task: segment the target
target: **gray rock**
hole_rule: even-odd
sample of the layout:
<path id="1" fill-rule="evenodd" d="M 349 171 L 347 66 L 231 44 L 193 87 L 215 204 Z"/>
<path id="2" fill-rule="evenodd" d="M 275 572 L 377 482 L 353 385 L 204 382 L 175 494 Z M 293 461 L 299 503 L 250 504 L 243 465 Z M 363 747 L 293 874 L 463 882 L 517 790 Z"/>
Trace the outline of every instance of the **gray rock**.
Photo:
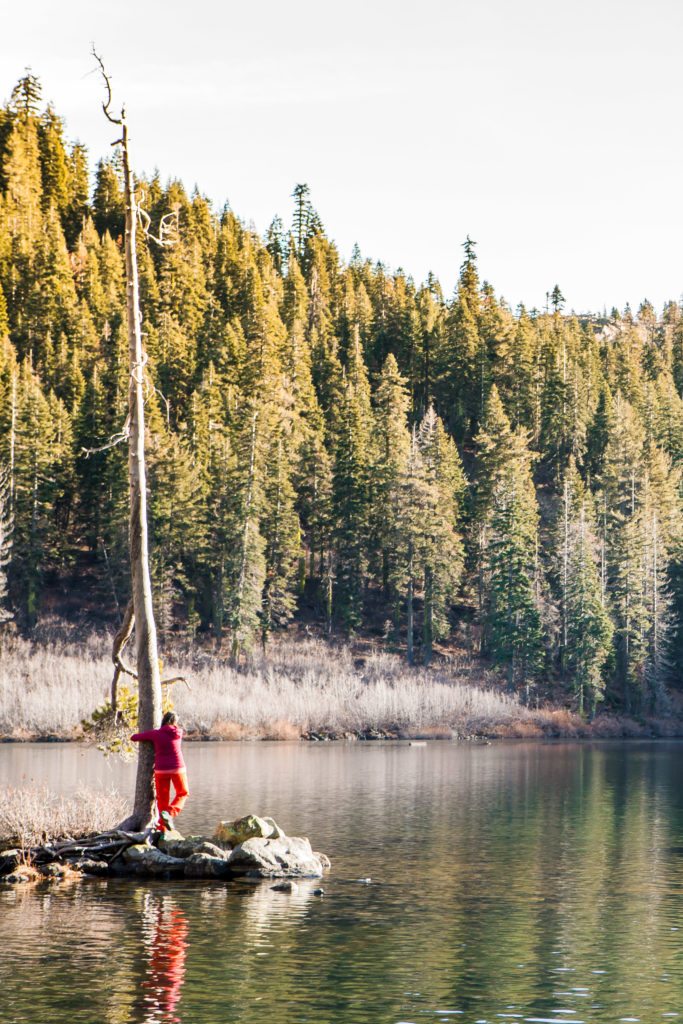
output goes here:
<path id="1" fill-rule="evenodd" d="M 60 880 L 69 876 L 70 871 L 70 867 L 63 864 L 53 862 L 49 864 L 44 865 L 39 868 L 40 873 L 46 878 L 54 880 Z"/>
<path id="2" fill-rule="evenodd" d="M 266 817 L 262 820 L 271 826 L 271 832 L 269 838 L 283 839 L 286 838 L 285 833 L 277 824 L 272 817 Z"/>
<path id="3" fill-rule="evenodd" d="M 290 893 L 299 891 L 297 883 L 291 880 L 286 880 L 270 887 L 273 892 Z"/>
<path id="4" fill-rule="evenodd" d="M 126 849 L 122 855 L 124 863 L 137 874 L 144 876 L 167 875 L 171 874 L 182 875 L 184 871 L 185 863 L 182 859 L 170 856 L 155 847 L 144 844 L 136 844 Z"/>
<path id="5" fill-rule="evenodd" d="M 228 861 L 232 873 L 258 877 L 322 877 L 325 868 L 329 866 L 329 859 L 313 852 L 308 838 L 286 837 L 281 839 L 251 838 L 236 846 L 230 855 Z"/>
<path id="6" fill-rule="evenodd" d="M 201 836 L 193 836 L 177 839 L 164 836 L 158 841 L 158 849 L 169 856 L 185 859 L 195 854 L 206 854 L 210 856 L 224 859 L 229 855 L 227 851 Z"/>
<path id="7" fill-rule="evenodd" d="M 167 841 L 181 841 L 185 838 L 175 827 L 167 830 L 162 829 L 160 830 L 155 830 L 155 834 L 160 835 L 160 841 L 164 840 Z M 144 835 L 140 835 L 140 841 L 144 840 Z M 191 837 L 188 839 L 197 839 L 202 837 Z M 132 834 L 131 838 L 135 837 Z"/>
<path id="8" fill-rule="evenodd" d="M 27 883 L 35 881 L 35 877 L 31 874 L 25 873 L 19 870 L 20 871 L 15 871 L 4 877 L 3 881 L 7 882 L 8 884 L 15 885 Z"/>
<path id="9" fill-rule="evenodd" d="M 109 866 L 106 862 L 89 859 L 86 859 L 74 862 L 73 867 L 84 874 L 100 877 L 104 877 L 110 874 Z"/>
<path id="10" fill-rule="evenodd" d="M 15 870 L 21 861 L 21 852 L 17 849 L 7 849 L 0 851 L 0 875 L 8 873 Z"/>
<path id="11" fill-rule="evenodd" d="M 229 865 L 224 856 L 218 857 L 202 852 L 192 854 L 184 860 L 184 875 L 188 878 L 227 878 L 231 873 Z"/>

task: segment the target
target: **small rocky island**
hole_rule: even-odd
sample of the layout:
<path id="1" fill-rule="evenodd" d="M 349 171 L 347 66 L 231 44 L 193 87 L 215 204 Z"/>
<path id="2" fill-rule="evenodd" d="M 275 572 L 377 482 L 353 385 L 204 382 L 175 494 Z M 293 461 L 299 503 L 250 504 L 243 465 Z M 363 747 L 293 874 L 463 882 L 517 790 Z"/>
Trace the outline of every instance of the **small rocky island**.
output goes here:
<path id="1" fill-rule="evenodd" d="M 98 876 L 174 879 L 228 879 L 237 877 L 294 879 L 321 877 L 330 866 L 328 856 L 313 851 L 308 838 L 288 837 L 272 818 L 249 815 L 236 820 L 219 822 L 212 836 L 183 836 L 177 831 L 133 833 L 117 830 L 78 840 L 69 839 L 26 849 L 15 847 L 0 850 L 0 882 L 12 884 L 61 879 L 74 873 Z"/>

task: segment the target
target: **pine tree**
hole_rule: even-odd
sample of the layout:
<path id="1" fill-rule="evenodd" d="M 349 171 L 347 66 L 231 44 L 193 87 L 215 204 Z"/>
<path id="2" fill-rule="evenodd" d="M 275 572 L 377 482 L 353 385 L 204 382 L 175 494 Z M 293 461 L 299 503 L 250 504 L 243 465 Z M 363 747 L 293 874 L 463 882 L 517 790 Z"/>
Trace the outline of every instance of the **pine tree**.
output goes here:
<path id="1" fill-rule="evenodd" d="M 14 519 L 12 506 L 11 479 L 9 468 L 5 466 L 0 471 L 0 624 L 14 617 L 12 611 L 7 607 L 9 595 L 7 573 L 11 561 L 13 541 Z"/>
<path id="2" fill-rule="evenodd" d="M 46 568 L 63 564 L 66 553 L 70 505 L 73 446 L 68 415 L 58 400 L 44 398 L 39 381 L 26 361 L 22 366 L 18 385 L 13 474 L 14 541 L 11 568 L 11 587 L 28 629 L 34 627 L 39 617 L 41 591 Z"/>
<path id="3" fill-rule="evenodd" d="M 445 346 L 446 322 L 443 296 L 437 280 L 430 274 L 425 286 L 417 291 L 416 303 L 419 320 L 419 347 L 414 362 L 412 379 L 410 381 L 412 396 L 412 411 L 415 416 L 422 416 L 435 398 L 435 379 L 438 367 L 442 361 L 441 354 Z"/>
<path id="4" fill-rule="evenodd" d="M 296 185 L 291 196 L 295 199 L 295 206 L 292 233 L 295 241 L 297 252 L 300 256 L 303 254 L 305 242 L 310 222 L 311 213 L 310 198 L 310 188 L 306 183 Z"/>
<path id="5" fill-rule="evenodd" d="M 188 604 L 196 589 L 196 582 L 191 575 L 203 542 L 203 537 L 197 527 L 199 501 L 201 496 L 199 473 L 190 453 L 178 436 L 167 430 L 159 411 L 148 407 L 148 452 L 150 487 L 150 528 L 152 544 L 151 571 L 160 636 L 167 639 L 175 620 L 175 605 L 182 602 Z"/>
<path id="6" fill-rule="evenodd" d="M 118 240 L 122 237 L 124 229 L 125 203 L 119 165 L 115 160 L 101 160 L 97 165 L 95 189 L 93 199 L 93 218 L 99 234 L 109 233 L 111 237 Z"/>
<path id="7" fill-rule="evenodd" d="M 375 396 L 374 425 L 372 443 L 372 490 L 370 514 L 370 549 L 375 574 L 379 578 L 386 598 L 396 607 L 396 595 L 390 592 L 390 581 L 396 577 L 394 564 L 401 525 L 397 498 L 401 482 L 406 473 L 411 441 L 407 421 L 408 397 L 406 383 L 399 373 L 396 359 L 391 354 L 386 361 L 381 374 Z"/>
<path id="8" fill-rule="evenodd" d="M 510 338 L 506 354 L 503 358 L 504 376 L 498 387 L 509 411 L 512 427 L 524 427 L 533 439 L 538 440 L 540 433 L 540 415 L 538 367 L 538 337 L 532 322 L 523 306 Z"/>
<path id="9" fill-rule="evenodd" d="M 80 143 L 75 143 L 67 157 L 67 187 L 66 208 L 62 215 L 63 226 L 68 247 L 72 249 L 83 228 L 89 213 L 89 205 L 90 193 L 88 159 L 87 150 Z"/>
<path id="10" fill-rule="evenodd" d="M 463 547 L 459 531 L 462 502 L 466 483 L 459 456 L 453 441 L 446 433 L 442 423 L 430 406 L 420 426 L 418 438 L 425 475 L 425 486 L 423 490 L 422 531 L 418 546 L 424 575 L 423 661 L 427 666 L 432 659 L 433 641 L 447 636 L 450 628 L 448 616 L 449 606 L 455 595 L 463 569 Z"/>
<path id="11" fill-rule="evenodd" d="M 22 119 L 26 120 L 37 115 L 42 94 L 42 87 L 38 78 L 32 73 L 31 68 L 27 67 L 26 72 L 12 90 L 10 106 Z"/>
<path id="12" fill-rule="evenodd" d="M 614 410 L 614 423 L 605 453 L 601 485 L 605 516 L 607 584 L 615 617 L 616 661 L 616 683 L 626 710 L 642 706 L 644 692 L 645 640 L 649 627 L 645 588 L 644 536 L 642 516 L 641 495 L 644 478 L 644 432 L 631 406 L 618 395 Z"/>
<path id="13" fill-rule="evenodd" d="M 62 121 L 56 114 L 52 106 L 49 105 L 39 121 L 39 143 L 42 189 L 42 202 L 44 210 L 54 207 L 61 217 L 65 216 L 69 205 L 69 171 L 68 158 L 64 142 Z"/>
<path id="14" fill-rule="evenodd" d="M 588 480 L 592 482 L 600 480 L 604 467 L 604 459 L 605 451 L 613 425 L 613 400 L 609 387 L 605 382 L 600 391 L 598 401 L 592 420 L 587 431 L 586 441 L 585 466 Z"/>
<path id="15" fill-rule="evenodd" d="M 405 471 L 398 481 L 393 501 L 396 511 L 396 522 L 397 530 L 394 546 L 394 557 L 390 565 L 392 587 L 396 594 L 404 596 L 406 612 L 406 655 L 409 666 L 414 664 L 415 626 L 415 597 L 420 585 L 422 570 L 419 556 L 423 546 L 421 542 L 425 524 L 425 514 L 433 502 L 419 445 L 417 428 L 414 426 Z M 395 618 L 399 619 L 399 607 L 395 611 Z"/>
<path id="16" fill-rule="evenodd" d="M 333 476 L 333 506 L 336 590 L 335 607 L 337 615 L 346 630 L 352 633 L 358 629 L 362 621 L 364 591 L 367 568 L 367 533 L 369 524 L 370 412 L 362 373 L 358 373 L 359 382 L 346 377 L 336 433 Z M 355 364 L 360 365 L 361 359 L 359 355 Z"/>
<path id="17" fill-rule="evenodd" d="M 563 672 L 569 678 L 576 697 L 579 713 L 583 714 L 586 709 L 592 718 L 605 689 L 604 667 L 611 649 L 612 625 L 602 590 L 599 570 L 598 549 L 593 520 L 592 502 L 572 461 L 565 473 L 556 533 L 560 555 L 558 569 L 562 634 L 560 655 Z"/>
<path id="18" fill-rule="evenodd" d="M 266 573 L 263 590 L 261 621 L 261 636 L 264 647 L 272 630 L 286 625 L 293 615 L 296 605 L 296 575 L 301 547 L 300 526 L 296 508 L 296 496 L 292 481 L 292 467 L 288 458 L 287 439 L 280 430 L 277 437 L 272 439 L 270 453 L 266 461 L 264 485 L 264 511 L 261 519 L 260 530 L 265 542 Z"/>
<path id="19" fill-rule="evenodd" d="M 476 266 L 475 243 L 468 238 L 464 245 L 466 257 L 461 269 L 456 299 L 449 313 L 447 328 L 447 339 L 441 357 L 439 395 L 442 406 L 448 411 L 448 421 L 458 441 L 462 441 L 475 427 L 482 417 L 490 383 L 488 360 L 484 342 L 479 332 L 478 323 L 480 308 L 479 282 Z"/>
<path id="20" fill-rule="evenodd" d="M 531 456 L 524 431 L 511 431 L 495 385 L 491 391 L 480 430 L 476 438 L 480 486 L 477 498 L 476 526 L 478 531 L 480 591 L 480 611 L 484 627 L 484 649 L 495 662 L 506 667 L 508 684 L 511 691 L 523 685 L 526 695 L 540 666 L 542 647 L 542 629 L 536 589 L 538 538 L 538 511 L 531 473 Z"/>
<path id="21" fill-rule="evenodd" d="M 264 496 L 259 475 L 259 413 L 257 408 L 247 405 L 242 412 L 239 425 L 233 436 L 235 459 L 232 468 L 227 509 L 229 545 L 225 557 L 225 582 L 223 603 L 231 633 L 231 656 L 236 659 L 242 650 L 248 650 L 260 625 L 264 584 L 266 576 L 265 541 L 259 529 Z"/>

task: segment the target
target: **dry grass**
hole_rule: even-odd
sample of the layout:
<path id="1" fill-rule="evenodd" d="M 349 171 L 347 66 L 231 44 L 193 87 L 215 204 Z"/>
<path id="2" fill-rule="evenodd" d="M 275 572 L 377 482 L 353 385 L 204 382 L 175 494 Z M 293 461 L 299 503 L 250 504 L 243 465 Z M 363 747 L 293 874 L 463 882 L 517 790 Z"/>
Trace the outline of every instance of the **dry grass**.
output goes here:
<path id="1" fill-rule="evenodd" d="M 414 736 L 480 732 L 530 715 L 516 700 L 498 692 L 483 672 L 469 659 L 453 660 L 433 670 L 409 669 L 399 657 L 379 651 L 358 659 L 347 645 L 332 647 L 318 639 L 273 644 L 266 656 L 260 654 L 238 668 L 204 652 L 197 653 L 192 664 L 167 664 L 166 671 L 180 670 L 192 681 L 191 693 L 178 685 L 174 692 L 177 708 L 190 732 L 227 739 L 261 738 L 292 739 L 311 732 L 336 735 L 372 731 Z M 79 645 L 60 638 L 35 645 L 14 637 L 0 650 L 0 736 L 21 739 L 52 734 L 65 739 L 79 736 L 78 723 L 106 699 L 112 671 L 103 640 L 97 637 Z"/>
<path id="2" fill-rule="evenodd" d="M 111 672 L 99 640 L 95 640 L 78 648 L 63 641 L 32 644 L 19 638 L 4 639 L 0 651 L 0 735 L 20 739 L 53 734 L 60 737 L 70 737 L 75 726 L 101 702 L 107 690 Z"/>
<path id="3" fill-rule="evenodd" d="M 0 840 L 5 846 L 16 845 L 24 849 L 60 838 L 78 839 L 110 829 L 126 815 L 127 803 L 119 793 L 85 789 L 69 798 L 55 794 L 45 787 L 7 788 L 0 790 Z"/>
<path id="4" fill-rule="evenodd" d="M 166 673 L 182 672 L 192 683 L 191 693 L 181 686 L 174 687 L 174 699 L 186 730 L 196 736 L 230 740 L 263 739 L 294 739 L 311 734 L 337 736 L 374 733 L 413 738 L 446 738 L 474 734 L 523 739 L 550 737 L 608 737 L 680 734 L 680 719 L 645 724 L 613 716 L 600 716 L 590 725 L 567 709 L 526 710 L 515 698 L 503 693 L 493 674 L 487 674 L 480 663 L 461 654 L 430 669 L 409 669 L 400 657 L 370 647 L 362 658 L 348 645 L 331 645 L 318 639 L 273 642 L 266 655 L 259 653 L 237 669 L 220 656 L 198 649 L 191 658 L 166 659 Z M 16 638 L 5 639 L 0 650 L 0 735 L 19 740 L 51 735 L 61 738 L 79 738 L 79 723 L 107 698 L 111 676 L 107 637 L 95 637 L 79 642 L 76 636 L 45 635 L 39 646 Z"/>
<path id="5" fill-rule="evenodd" d="M 496 724 L 529 715 L 515 700 L 498 692 L 480 672 L 475 678 L 472 664 L 464 662 L 433 670 L 408 669 L 400 658 L 379 651 L 357 660 L 348 646 L 331 648 L 323 642 L 311 640 L 274 645 L 266 657 L 259 655 L 240 670 L 211 660 L 187 672 L 193 679 L 193 692 L 177 691 L 176 706 L 188 730 L 201 735 L 233 735 L 289 739 L 312 733 L 337 736 L 374 731 L 409 736 L 480 732 Z"/>

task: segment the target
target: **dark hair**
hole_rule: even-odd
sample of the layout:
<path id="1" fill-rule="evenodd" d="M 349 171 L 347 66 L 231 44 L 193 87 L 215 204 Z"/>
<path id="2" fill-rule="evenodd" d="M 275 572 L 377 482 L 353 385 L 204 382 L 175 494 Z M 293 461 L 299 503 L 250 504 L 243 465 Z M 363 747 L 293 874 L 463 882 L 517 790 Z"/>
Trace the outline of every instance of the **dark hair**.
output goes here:
<path id="1" fill-rule="evenodd" d="M 163 716 L 161 724 L 163 726 L 168 725 L 172 725 L 176 724 L 177 720 L 176 714 L 172 711 L 167 711 Z"/>

